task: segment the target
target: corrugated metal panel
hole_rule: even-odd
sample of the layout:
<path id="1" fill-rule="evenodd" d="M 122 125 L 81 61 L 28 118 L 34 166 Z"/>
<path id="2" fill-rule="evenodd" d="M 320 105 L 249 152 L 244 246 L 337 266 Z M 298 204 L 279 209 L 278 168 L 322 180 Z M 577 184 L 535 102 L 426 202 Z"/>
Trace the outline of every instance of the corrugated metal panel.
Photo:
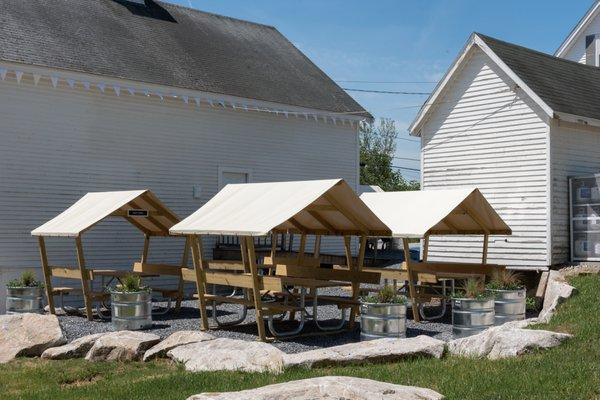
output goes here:
<path id="1" fill-rule="evenodd" d="M 474 47 L 467 62 L 459 73 L 422 129 L 422 172 L 424 189 L 449 188 L 472 186 L 478 187 L 498 213 L 514 231 L 511 237 L 491 237 L 488 261 L 521 268 L 547 266 L 547 166 L 548 126 L 535 111 L 535 106 L 522 92 L 514 93 L 512 81 L 480 50 Z M 482 237 L 447 237 L 431 239 L 429 256 L 435 260 L 464 261 L 481 260 Z"/>
<path id="2" fill-rule="evenodd" d="M 39 266 L 36 238 L 30 235 L 31 230 L 63 211 L 87 192 L 149 188 L 180 217 L 188 216 L 218 192 L 218 168 L 225 167 L 251 169 L 253 182 L 270 181 L 343 178 L 355 189 L 358 183 L 357 136 L 355 129 L 297 118 L 197 106 L 176 100 L 147 99 L 143 96 L 116 95 L 60 86 L 54 90 L 45 79 L 37 87 L 28 82 L 0 81 L 0 236 L 0 269 Z M 132 263 L 140 257 L 143 236 L 127 222 L 105 220 L 82 237 L 89 266 L 131 268 Z M 150 262 L 179 262 L 183 240 L 155 239 L 150 249 Z M 47 241 L 50 264 L 76 264 L 72 240 L 56 238 Z M 341 240 L 325 241 L 322 250 L 343 253 Z M 201 185 L 201 199 L 192 198 L 193 185 Z"/>
<path id="3" fill-rule="evenodd" d="M 568 177 L 582 175 L 588 175 L 600 172 L 600 132 L 595 132 L 571 129 L 553 124 L 551 128 L 552 189 L 552 263 L 557 264 L 569 261 L 569 210 L 568 187 Z"/>

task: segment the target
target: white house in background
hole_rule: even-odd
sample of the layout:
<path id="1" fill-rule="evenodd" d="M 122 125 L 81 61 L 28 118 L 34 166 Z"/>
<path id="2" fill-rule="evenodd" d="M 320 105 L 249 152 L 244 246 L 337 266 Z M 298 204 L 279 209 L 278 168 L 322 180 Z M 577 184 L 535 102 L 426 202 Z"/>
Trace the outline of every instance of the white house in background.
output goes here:
<path id="1" fill-rule="evenodd" d="M 0 249 L 0 286 L 26 268 L 37 268 L 40 264 L 36 241 L 30 234 L 31 230 L 59 213 L 88 191 L 150 189 L 181 217 L 191 214 L 228 182 L 297 180 L 343 178 L 357 191 L 359 178 L 358 143 L 358 122 L 371 116 L 273 27 L 216 15 L 159 1 L 93 0 L 0 0 Z M 89 265 L 129 268 L 139 256 L 140 238 L 132 228 L 118 221 L 111 227 L 99 226 L 88 234 L 95 237 L 85 245 Z M 156 244 L 149 257 L 157 262 L 179 260 L 182 246 L 167 240 Z M 70 243 L 49 241 L 50 264 L 76 263 Z"/>
<path id="2" fill-rule="evenodd" d="M 421 138 L 422 187 L 426 190 L 476 185 L 512 229 L 514 234 L 509 237 L 496 237 L 490 244 L 489 262 L 502 263 L 514 268 L 542 270 L 569 261 L 569 219 L 568 176 L 600 172 L 600 68 L 546 54 L 475 33 L 471 37 L 455 62 L 424 105 L 410 127 L 411 134 Z M 440 256 L 442 250 L 454 260 L 478 258 L 482 242 L 473 238 L 431 240 L 430 257 Z M 591 10 L 592 17 L 560 49 L 558 54 L 580 61 L 583 54 L 581 44 L 589 32 L 596 32 L 598 5 Z"/>
<path id="3" fill-rule="evenodd" d="M 595 66 L 600 68 L 600 1 L 596 1 L 567 37 L 555 53 L 555 56 L 582 63 Z"/>

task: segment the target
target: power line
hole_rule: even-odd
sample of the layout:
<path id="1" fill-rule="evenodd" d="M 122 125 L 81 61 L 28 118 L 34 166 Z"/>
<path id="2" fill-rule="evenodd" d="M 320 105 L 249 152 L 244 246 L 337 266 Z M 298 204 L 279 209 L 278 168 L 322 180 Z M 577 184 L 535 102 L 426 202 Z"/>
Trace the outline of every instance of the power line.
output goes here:
<path id="1" fill-rule="evenodd" d="M 336 82 L 341 83 L 355 83 L 376 84 L 435 84 L 438 82 L 432 81 L 377 81 L 355 80 L 336 80 Z"/>
<path id="2" fill-rule="evenodd" d="M 420 140 L 415 140 L 407 138 L 397 137 L 399 138 L 395 138 L 398 140 L 402 140 L 415 143 L 420 143 Z"/>
<path id="3" fill-rule="evenodd" d="M 420 159 L 416 158 L 397 157 L 394 156 L 394 157 L 391 158 L 402 160 L 415 161 L 420 161 Z"/>
<path id="4" fill-rule="evenodd" d="M 405 167 L 392 165 L 392 168 L 395 168 L 405 170 L 411 171 L 420 172 L 420 169 Z"/>
<path id="5" fill-rule="evenodd" d="M 389 91 L 375 90 L 371 90 L 352 88 L 341 88 L 344 90 L 348 91 L 363 92 L 368 93 L 387 94 L 408 95 L 429 95 L 432 93 L 428 92 L 417 92 L 395 91 Z"/>

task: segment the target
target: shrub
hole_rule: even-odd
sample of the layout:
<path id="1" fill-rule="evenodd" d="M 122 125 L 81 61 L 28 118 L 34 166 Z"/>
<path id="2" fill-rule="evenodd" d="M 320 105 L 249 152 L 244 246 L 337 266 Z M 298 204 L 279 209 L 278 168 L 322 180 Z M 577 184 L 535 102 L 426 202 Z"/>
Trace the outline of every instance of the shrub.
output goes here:
<path id="1" fill-rule="evenodd" d="M 464 298 L 481 300 L 488 299 L 493 296 L 487 291 L 482 280 L 474 278 L 468 278 L 464 283 L 462 289 L 456 292 L 456 294 L 452 297 L 459 298 Z"/>
<path id="2" fill-rule="evenodd" d="M 521 274 L 514 271 L 510 270 L 503 269 L 495 272 L 491 281 L 487 284 L 487 288 L 491 290 L 517 290 L 523 288 L 522 278 Z"/>
<path id="3" fill-rule="evenodd" d="M 24 271 L 19 279 L 13 279 L 7 283 L 7 287 L 11 288 L 26 287 L 43 287 L 43 283 L 37 281 L 33 272 L 29 271 Z"/>
<path id="4" fill-rule="evenodd" d="M 117 292 L 131 293 L 132 292 L 148 291 L 149 289 L 147 287 L 141 286 L 141 278 L 136 275 L 131 274 L 124 276 L 121 280 L 121 284 L 116 285 L 115 290 Z"/>
<path id="5" fill-rule="evenodd" d="M 407 300 L 406 296 L 398 294 L 394 288 L 390 285 L 386 285 L 381 289 L 376 294 L 363 297 L 361 301 L 365 303 L 375 303 L 398 304 L 406 304 Z"/>

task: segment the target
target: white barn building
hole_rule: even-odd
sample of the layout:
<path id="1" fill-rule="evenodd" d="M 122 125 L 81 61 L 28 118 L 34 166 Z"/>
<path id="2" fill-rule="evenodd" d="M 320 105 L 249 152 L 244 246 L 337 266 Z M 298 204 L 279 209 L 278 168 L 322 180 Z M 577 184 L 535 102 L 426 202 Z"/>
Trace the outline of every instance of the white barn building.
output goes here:
<path id="1" fill-rule="evenodd" d="M 27 268 L 39 269 L 40 262 L 36 240 L 30 234 L 31 230 L 58 214 L 89 191 L 150 189 L 183 219 L 197 209 L 228 182 L 299 180 L 343 177 L 356 191 L 359 183 L 358 122 L 371 116 L 273 27 L 202 12 L 160 1 L 94 0 L 0 0 L 0 247 L 0 286 Z M 129 268 L 139 258 L 142 239 L 135 229 L 122 222 L 102 223 L 88 234 L 95 236 L 86 247 L 89 266 Z M 48 243 L 51 264 L 76 264 L 72 242 L 57 239 Z M 149 259 L 175 262 L 180 259 L 183 243 L 157 239 Z"/>
<path id="2" fill-rule="evenodd" d="M 426 189 L 477 186 L 512 229 L 513 236 L 491 238 L 489 260 L 518 269 L 541 270 L 570 261 L 568 177 L 600 172 L 600 68 L 600 20 L 598 16 L 600 7 L 596 3 L 554 56 L 474 33 L 450 69 L 426 102 L 410 127 L 411 134 L 421 138 L 422 187 Z M 455 260 L 466 260 L 480 257 L 481 241 L 470 238 L 438 240 L 432 239 L 429 256 Z"/>

